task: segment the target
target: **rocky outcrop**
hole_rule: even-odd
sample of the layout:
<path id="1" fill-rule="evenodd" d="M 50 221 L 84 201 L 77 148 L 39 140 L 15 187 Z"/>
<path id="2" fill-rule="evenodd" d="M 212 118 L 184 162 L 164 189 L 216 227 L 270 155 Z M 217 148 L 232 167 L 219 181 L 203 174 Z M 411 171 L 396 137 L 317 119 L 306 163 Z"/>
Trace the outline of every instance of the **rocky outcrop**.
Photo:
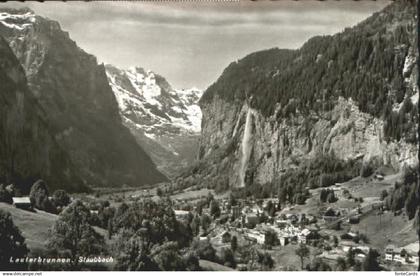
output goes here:
<path id="1" fill-rule="evenodd" d="M 298 167 L 305 160 L 315 159 L 318 154 L 327 154 L 332 153 L 341 160 L 355 160 L 359 159 L 365 162 L 380 160 L 382 164 L 391 166 L 397 170 L 406 165 L 412 166 L 417 163 L 417 154 L 418 148 L 416 144 L 409 143 L 404 140 L 387 142 L 384 137 L 382 120 L 361 112 L 351 99 L 340 98 L 333 110 L 327 113 L 318 115 L 314 113 L 309 116 L 299 116 L 281 121 L 277 121 L 274 116 L 267 118 L 257 111 L 250 108 L 246 102 L 241 107 L 229 105 L 218 100 L 214 100 L 211 104 L 203 106 L 203 114 L 206 119 L 203 124 L 203 133 L 200 144 L 201 160 L 214 159 L 214 152 L 227 149 L 219 145 L 234 144 L 218 163 L 223 164 L 230 163 L 227 174 L 230 185 L 234 187 L 245 186 L 247 170 L 252 170 L 253 182 L 260 184 L 270 183 L 285 170 Z"/>
<path id="2" fill-rule="evenodd" d="M 23 192 L 27 192 L 31 185 L 40 177 L 49 183 L 49 189 L 65 188 L 69 191 L 86 191 L 88 187 L 84 186 L 66 152 L 61 148 L 52 134 L 50 126 L 46 120 L 47 114 L 38 104 L 36 100 L 28 88 L 24 71 L 5 40 L 0 36 L 0 158 L 0 183 L 13 183 Z"/>
<path id="3" fill-rule="evenodd" d="M 29 83 L 30 89 L 45 112 L 46 120 L 50 123 L 57 141 L 69 154 L 72 162 L 78 170 L 80 176 L 86 184 L 93 186 L 120 186 L 124 185 L 135 186 L 148 185 L 167 180 L 166 177 L 159 172 L 150 158 L 146 153 L 137 143 L 126 127 L 122 124 L 116 99 L 108 83 L 104 65 L 98 64 L 95 57 L 83 51 L 69 37 L 68 33 L 62 31 L 57 22 L 35 15 L 31 10 L 0 10 L 0 35 L 4 36 L 26 72 Z"/>

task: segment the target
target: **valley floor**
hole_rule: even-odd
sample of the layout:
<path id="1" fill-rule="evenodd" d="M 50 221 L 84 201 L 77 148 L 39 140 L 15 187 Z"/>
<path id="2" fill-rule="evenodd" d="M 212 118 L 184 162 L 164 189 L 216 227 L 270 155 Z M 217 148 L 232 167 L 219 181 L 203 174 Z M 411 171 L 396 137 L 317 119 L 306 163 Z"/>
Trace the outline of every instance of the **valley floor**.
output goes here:
<path id="1" fill-rule="evenodd" d="M 419 247 L 413 222 L 408 220 L 404 214 L 395 216 L 392 212 L 379 213 L 373 206 L 380 202 L 379 195 L 382 190 L 391 188 L 395 182 L 401 179 L 401 174 L 387 175 L 382 181 L 374 178 L 362 178 L 358 177 L 335 187 L 338 200 L 333 203 L 321 203 L 319 199 L 321 188 L 310 190 L 311 197 L 307 199 L 305 204 L 289 206 L 276 213 L 276 219 L 286 216 L 303 214 L 315 216 L 318 220 L 315 225 L 306 227 L 317 228 L 320 235 L 329 237 L 342 235 L 349 232 L 365 234 L 368 239 L 367 243 L 356 244 L 351 241 L 340 240 L 339 244 L 330 250 L 325 250 L 310 246 L 311 257 L 305 261 L 305 265 L 315 258 L 321 257 L 333 266 L 337 258 L 345 256 L 344 246 L 365 246 L 374 248 L 381 253 L 381 262 L 385 268 L 392 270 L 413 270 L 415 266 L 407 265 L 398 265 L 384 262 L 384 249 L 391 244 L 398 248 L 404 248 L 412 252 L 417 252 Z M 229 248 L 231 244 L 222 242 L 222 235 L 228 231 L 232 236 L 237 236 L 239 245 L 245 248 L 252 246 L 271 255 L 275 263 L 274 270 L 281 270 L 290 269 L 299 270 L 301 266 L 300 260 L 294 252 L 300 243 L 293 242 L 283 246 L 278 245 L 268 248 L 259 243 L 251 243 L 247 235 L 251 232 L 247 229 L 237 226 L 233 223 L 218 224 L 214 222 L 207 236 L 219 256 L 224 248 Z M 0 203 L 0 209 L 10 212 L 14 222 L 21 231 L 32 254 L 44 252 L 49 236 L 49 230 L 59 216 L 38 210 L 33 212 L 20 209 L 5 203 Z M 108 200 L 111 206 L 117 206 L 124 202 L 134 201 L 140 198 L 148 198 L 157 199 L 157 188 L 151 189 L 140 189 L 98 193 L 94 195 L 73 195 L 85 202 L 97 200 Z M 214 191 L 206 189 L 196 190 L 191 188 L 171 194 L 170 198 L 176 202 L 188 203 L 192 205 Z M 346 210 L 340 219 L 342 223 L 340 230 L 333 230 L 330 224 L 322 220 L 322 213 L 328 208 L 339 210 Z M 232 270 L 231 268 L 204 260 L 200 260 L 200 266 L 206 270 Z M 360 213 L 360 222 L 355 224 L 348 223 L 348 218 Z M 112 240 L 106 239 L 107 231 L 101 228 L 94 227 L 97 232 L 103 236 L 109 244 Z M 229 193 L 214 196 L 222 203 L 227 201 Z M 347 189 L 353 197 L 349 198 L 344 196 L 341 191 Z M 363 202 L 356 202 L 354 198 L 363 198 Z M 231 213 L 222 209 L 222 213 L 229 215 Z M 265 199 L 265 203 L 269 200 Z"/>

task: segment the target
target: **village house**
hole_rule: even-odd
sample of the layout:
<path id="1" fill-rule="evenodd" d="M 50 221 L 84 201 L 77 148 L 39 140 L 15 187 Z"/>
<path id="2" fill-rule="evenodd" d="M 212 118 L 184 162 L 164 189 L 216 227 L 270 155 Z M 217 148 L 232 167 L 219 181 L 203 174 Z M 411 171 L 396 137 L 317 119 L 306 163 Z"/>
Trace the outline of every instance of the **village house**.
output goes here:
<path id="1" fill-rule="evenodd" d="M 263 209 L 258 206 L 255 206 L 251 208 L 251 212 L 254 213 L 258 214 L 258 215 L 263 213 L 264 212 Z"/>
<path id="2" fill-rule="evenodd" d="M 395 247 L 394 245 L 388 245 L 385 249 L 385 260 L 389 261 L 393 261 L 394 257 Z"/>
<path id="3" fill-rule="evenodd" d="M 358 235 L 357 234 L 350 231 L 351 232 L 344 233 L 341 235 L 341 239 L 344 240 L 351 240 L 351 241 L 355 239 Z"/>
<path id="4" fill-rule="evenodd" d="M 348 252 L 350 249 L 351 248 L 353 249 L 357 247 L 359 245 L 352 240 L 343 240 L 343 238 L 340 242 L 340 245 L 344 252 Z"/>
<path id="5" fill-rule="evenodd" d="M 363 254 L 367 255 L 370 249 L 370 247 L 366 246 L 359 245 L 353 248 L 357 250 L 358 250 L 362 252 L 363 252 Z"/>
<path id="6" fill-rule="evenodd" d="M 276 198 L 272 198 L 268 199 L 265 199 L 263 202 L 262 207 L 263 209 L 267 209 L 268 208 L 268 204 L 271 200 L 271 202 L 274 206 L 278 205 L 278 199 Z"/>
<path id="7" fill-rule="evenodd" d="M 289 242 L 289 238 L 284 236 L 280 236 L 282 237 L 279 237 L 279 242 L 281 246 L 286 246 Z"/>
<path id="8" fill-rule="evenodd" d="M 308 221 L 309 224 L 316 223 L 317 221 L 316 217 L 314 215 L 310 214 L 309 213 L 306 217 Z"/>
<path id="9" fill-rule="evenodd" d="M 366 255 L 362 253 L 359 253 L 355 255 L 355 259 L 360 262 L 362 262 L 366 256 Z"/>
<path id="10" fill-rule="evenodd" d="M 340 216 L 340 212 L 338 211 L 336 211 L 330 207 L 325 211 L 325 212 L 323 216 L 323 220 L 328 223 L 335 222 Z"/>
<path id="11" fill-rule="evenodd" d="M 299 220 L 298 216 L 294 214 L 286 214 L 286 219 L 292 224 L 294 224 L 298 222 Z"/>
<path id="12" fill-rule="evenodd" d="M 298 222 L 301 223 L 306 223 L 307 221 L 306 214 L 302 213 L 298 215 Z"/>
<path id="13" fill-rule="evenodd" d="M 244 215 L 248 214 L 246 213 L 251 213 L 252 211 L 251 212 L 251 207 L 247 205 L 247 207 L 246 205 L 243 209 L 242 207 L 241 213 Z"/>
<path id="14" fill-rule="evenodd" d="M 188 218 L 190 214 L 190 212 L 189 211 L 181 210 L 174 210 L 175 216 L 177 220 L 182 221 L 188 220 Z"/>
<path id="15" fill-rule="evenodd" d="M 409 264 L 413 265 L 417 267 L 418 267 L 419 261 L 418 253 L 416 252 L 411 251 L 407 251 L 406 259 L 406 263 Z"/>
<path id="16" fill-rule="evenodd" d="M 417 252 L 410 252 L 406 250 L 403 248 L 398 248 L 393 245 L 388 245 L 385 250 L 385 260 L 387 261 L 404 264 L 418 265 L 419 261 L 418 257 Z"/>
<path id="17" fill-rule="evenodd" d="M 232 206 L 231 209 L 231 214 L 234 220 L 235 219 L 236 219 L 240 217 L 241 215 L 241 208 L 238 206 Z"/>
<path id="18" fill-rule="evenodd" d="M 371 205 L 371 209 L 374 210 L 378 210 L 382 211 L 384 209 L 384 205 L 382 201 L 378 201 L 380 202 L 373 202 Z"/>
<path id="19" fill-rule="evenodd" d="M 278 231 L 276 231 L 280 240 L 280 238 L 285 238 L 286 243 L 290 242 L 294 240 L 297 240 L 299 235 L 301 231 L 296 227 L 295 227 L 292 225 L 288 225 L 288 226 L 282 229 L 278 229 Z"/>
<path id="20" fill-rule="evenodd" d="M 12 197 L 13 206 L 17 208 L 28 210 L 32 210 L 33 208 L 29 197 Z"/>
<path id="21" fill-rule="evenodd" d="M 289 221 L 280 219 L 277 219 L 275 222 L 276 226 L 280 228 L 281 229 L 282 229 L 289 225 Z"/>
<path id="22" fill-rule="evenodd" d="M 378 173 L 375 175 L 375 179 L 380 180 L 378 181 L 384 180 L 384 175 L 380 173 Z"/>
<path id="23" fill-rule="evenodd" d="M 333 190 L 335 192 L 339 192 L 343 189 L 340 187 L 333 186 L 332 188 L 331 186 L 331 190 Z"/>
<path id="24" fill-rule="evenodd" d="M 311 233 L 312 232 L 308 229 L 303 229 L 299 235 L 298 236 L 298 242 L 304 244 L 306 244 L 307 243 L 307 239 L 308 237 Z"/>
<path id="25" fill-rule="evenodd" d="M 360 221 L 360 215 L 354 215 L 356 216 L 352 216 L 347 219 L 347 222 L 351 224 L 358 224 Z"/>
<path id="26" fill-rule="evenodd" d="M 257 213 L 249 213 L 248 214 L 247 213 L 245 217 L 245 221 L 248 225 L 249 224 L 253 226 L 256 226 L 259 222 L 259 217 Z"/>
<path id="27" fill-rule="evenodd" d="M 249 237 L 251 240 L 255 240 L 258 244 L 264 244 L 265 242 L 265 232 L 257 230 L 252 229 L 247 232 L 248 239 Z"/>

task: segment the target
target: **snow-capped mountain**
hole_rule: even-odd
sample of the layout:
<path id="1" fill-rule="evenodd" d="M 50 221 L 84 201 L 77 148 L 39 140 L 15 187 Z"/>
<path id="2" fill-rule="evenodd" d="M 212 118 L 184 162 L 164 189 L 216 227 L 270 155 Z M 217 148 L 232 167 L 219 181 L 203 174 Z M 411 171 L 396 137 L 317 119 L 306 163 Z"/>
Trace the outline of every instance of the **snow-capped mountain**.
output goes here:
<path id="1" fill-rule="evenodd" d="M 131 131 L 139 143 L 149 154 L 160 169 L 170 176 L 176 173 L 179 168 L 189 164 L 195 159 L 199 133 L 201 128 L 201 109 L 197 104 L 203 92 L 195 88 L 184 90 L 174 89 L 165 78 L 151 71 L 147 71 L 139 67 L 134 67 L 124 70 L 111 65 L 106 65 L 106 69 L 108 80 L 118 102 L 121 117 L 123 122 Z"/>

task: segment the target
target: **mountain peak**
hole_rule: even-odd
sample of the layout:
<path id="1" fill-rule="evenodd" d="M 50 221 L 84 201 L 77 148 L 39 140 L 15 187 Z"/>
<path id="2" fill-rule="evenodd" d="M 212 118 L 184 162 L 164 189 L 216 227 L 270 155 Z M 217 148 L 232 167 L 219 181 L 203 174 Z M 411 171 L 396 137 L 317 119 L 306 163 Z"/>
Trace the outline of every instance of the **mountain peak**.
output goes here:
<path id="1" fill-rule="evenodd" d="M 146 133 L 155 135 L 164 132 L 168 129 L 177 133 L 182 132 L 188 132 L 197 133 L 200 131 L 201 119 L 201 113 L 197 104 L 202 92 L 196 88 L 179 90 L 173 88 L 164 77 L 151 71 L 138 66 L 130 68 L 126 70 L 118 68 L 112 65 L 107 65 L 106 68 L 109 82 L 119 103 L 121 115 L 126 117 L 135 118 L 136 124 L 143 125 Z"/>
<path id="2" fill-rule="evenodd" d="M 117 100 L 122 121 L 135 137 L 139 145 L 147 151 L 160 169 L 170 176 L 176 174 L 180 168 L 189 164 L 195 159 L 195 150 L 198 144 L 198 138 L 201 128 L 201 110 L 197 104 L 203 92 L 196 88 L 186 89 L 174 89 L 164 77 L 150 70 L 138 66 L 134 66 L 127 69 L 121 69 L 112 65 L 106 65 L 106 71 L 109 83 Z"/>

